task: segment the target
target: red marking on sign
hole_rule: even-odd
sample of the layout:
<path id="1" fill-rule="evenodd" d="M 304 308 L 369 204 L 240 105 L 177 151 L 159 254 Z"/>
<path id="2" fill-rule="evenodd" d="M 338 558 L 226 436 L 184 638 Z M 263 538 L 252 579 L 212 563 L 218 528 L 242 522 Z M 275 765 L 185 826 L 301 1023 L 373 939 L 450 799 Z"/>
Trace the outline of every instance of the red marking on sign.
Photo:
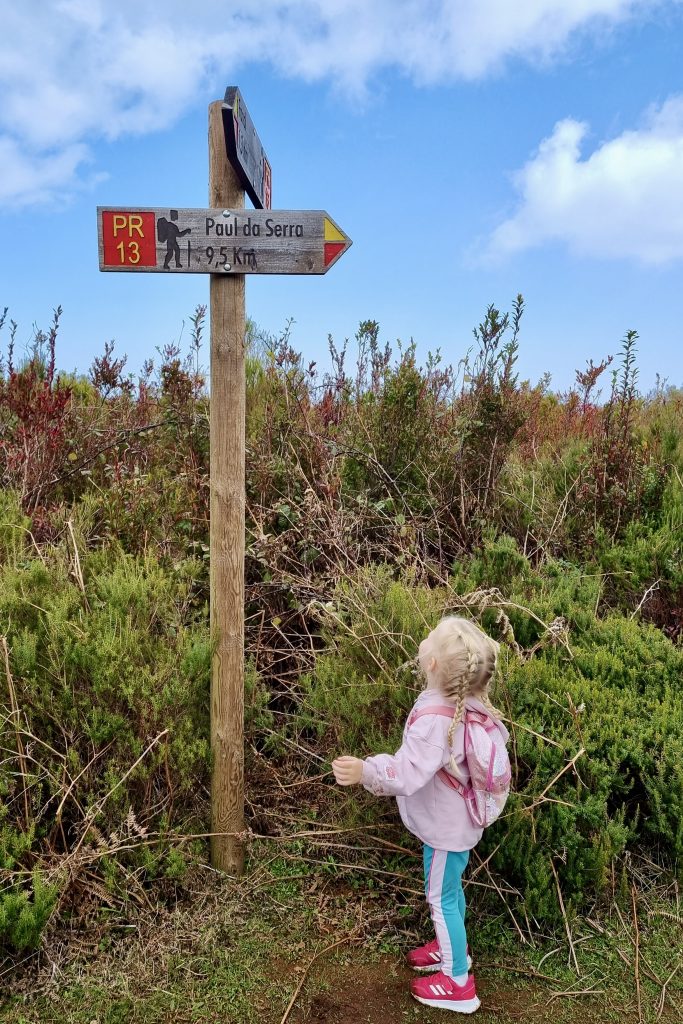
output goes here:
<path id="1" fill-rule="evenodd" d="M 156 257 L 155 216 L 152 212 L 102 211 L 103 266 L 125 267 L 131 268 L 156 266 Z"/>
<path id="2" fill-rule="evenodd" d="M 328 266 L 333 260 L 345 250 L 347 246 L 347 242 L 326 242 L 324 245 L 324 266 Z"/>

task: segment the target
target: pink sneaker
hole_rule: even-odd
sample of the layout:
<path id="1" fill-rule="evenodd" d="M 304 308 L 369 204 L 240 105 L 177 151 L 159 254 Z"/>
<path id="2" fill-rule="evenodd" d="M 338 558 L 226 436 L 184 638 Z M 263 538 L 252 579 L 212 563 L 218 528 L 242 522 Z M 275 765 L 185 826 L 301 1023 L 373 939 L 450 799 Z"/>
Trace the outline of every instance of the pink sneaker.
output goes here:
<path id="1" fill-rule="evenodd" d="M 424 973 L 432 971 L 439 971 L 441 963 L 441 956 L 437 938 L 420 947 L 409 952 L 406 957 L 407 963 L 413 970 Z"/>
<path id="2" fill-rule="evenodd" d="M 441 962 L 441 955 L 437 938 L 416 949 L 409 952 L 406 957 L 406 961 L 409 967 L 418 972 L 422 973 L 426 973 L 440 970 Z M 472 966 L 472 960 L 469 954 L 469 947 L 467 950 L 467 969 L 470 970 Z"/>
<path id="3" fill-rule="evenodd" d="M 411 983 L 411 994 L 422 1004 L 469 1014 L 474 1012 L 480 1007 L 480 1001 L 477 996 L 474 975 L 469 975 L 467 983 L 461 986 L 457 985 L 453 980 L 440 971 L 430 977 L 416 978 Z"/>

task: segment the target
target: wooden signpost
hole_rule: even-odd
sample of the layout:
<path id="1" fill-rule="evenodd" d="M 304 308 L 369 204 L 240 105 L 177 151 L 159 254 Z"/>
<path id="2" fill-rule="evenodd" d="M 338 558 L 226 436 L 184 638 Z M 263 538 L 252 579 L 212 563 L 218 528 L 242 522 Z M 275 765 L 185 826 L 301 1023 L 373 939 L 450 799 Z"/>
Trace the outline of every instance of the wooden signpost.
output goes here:
<path id="1" fill-rule="evenodd" d="M 215 648 L 211 677 L 212 819 L 211 859 L 214 867 L 235 875 L 243 871 L 244 798 L 243 787 L 245 472 L 245 274 L 325 274 L 352 243 L 325 211 L 271 211 L 271 169 L 238 89 L 231 87 L 226 91 L 226 102 L 216 101 L 209 106 L 209 209 L 97 208 L 100 271 L 183 273 L 209 273 L 211 338 L 210 375 L 210 631 Z M 244 210 L 245 188 L 258 210 Z"/>

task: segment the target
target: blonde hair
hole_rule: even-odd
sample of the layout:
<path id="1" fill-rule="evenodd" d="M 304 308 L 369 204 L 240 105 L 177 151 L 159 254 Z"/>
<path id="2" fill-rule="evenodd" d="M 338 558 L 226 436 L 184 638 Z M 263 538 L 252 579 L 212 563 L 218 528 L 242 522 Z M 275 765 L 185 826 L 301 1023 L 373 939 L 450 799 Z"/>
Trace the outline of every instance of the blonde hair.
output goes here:
<path id="1" fill-rule="evenodd" d="M 446 698 L 455 704 L 455 713 L 448 734 L 448 743 L 452 746 L 454 732 L 464 715 L 466 697 L 475 697 L 497 718 L 501 718 L 501 712 L 495 708 L 489 697 L 489 686 L 495 673 L 500 645 L 485 633 L 469 619 L 456 616 L 447 616 L 438 623 L 433 632 L 434 640 L 432 651 L 436 664 L 433 675 L 438 688 Z"/>

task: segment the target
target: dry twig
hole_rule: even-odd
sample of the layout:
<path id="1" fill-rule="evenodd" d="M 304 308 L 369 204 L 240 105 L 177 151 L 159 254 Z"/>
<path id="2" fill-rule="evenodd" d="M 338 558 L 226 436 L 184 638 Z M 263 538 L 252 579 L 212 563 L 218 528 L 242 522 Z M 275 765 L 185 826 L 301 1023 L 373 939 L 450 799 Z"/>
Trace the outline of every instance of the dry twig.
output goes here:
<path id="1" fill-rule="evenodd" d="M 344 943 L 349 942 L 359 942 L 359 938 L 352 935 L 349 935 L 329 945 L 315 955 L 309 962 L 304 970 L 281 1020 L 280 1024 L 285 1024 L 298 995 L 311 968 L 317 959 L 326 953 Z"/>
<path id="2" fill-rule="evenodd" d="M 556 992 L 551 994 L 548 1000 L 548 1005 L 555 999 L 561 997 L 572 997 L 588 995 L 604 994 L 605 989 L 596 989 L 595 987 L 591 987 L 584 990 L 571 990 L 560 992 Z"/>
<path id="3" fill-rule="evenodd" d="M 6 636 L 2 635 L 0 639 L 3 649 L 6 676 L 11 709 L 11 716 L 14 720 L 16 743 L 22 782 L 25 816 L 25 827 L 28 832 L 31 819 L 26 781 L 27 775 L 25 757 L 20 728 L 20 712 L 10 666 L 8 645 Z"/>
<path id="4" fill-rule="evenodd" d="M 88 601 L 80 561 L 79 554 L 73 528 L 72 520 L 68 519 L 67 524 L 74 551 L 74 572 L 79 588 L 83 595 L 85 606 L 88 612 L 91 610 Z"/>
<path id="5" fill-rule="evenodd" d="M 639 968 L 640 952 L 640 936 L 638 923 L 636 893 L 636 889 L 633 883 L 631 889 L 633 912 L 633 921 L 635 936 L 635 948 L 634 971 L 636 989 L 638 1013 L 639 1024 L 642 1024 L 642 1005 Z"/>
<path id="6" fill-rule="evenodd" d="M 505 899 L 501 888 L 495 880 L 488 866 L 488 858 L 482 865 L 490 879 L 493 887 L 500 897 L 518 933 L 523 944 L 527 944 L 527 940 L 518 923 L 508 903 Z M 470 880 L 471 884 L 484 884 L 475 882 L 471 877 Z M 515 892 L 508 889 L 507 892 Z"/>
<path id="7" fill-rule="evenodd" d="M 660 1019 L 663 1013 L 665 1003 L 667 995 L 667 987 L 681 966 L 682 962 L 680 959 L 673 971 L 669 975 L 664 983 L 663 982 L 657 1009 L 657 1019 Z"/>
<path id="8" fill-rule="evenodd" d="M 565 909 L 558 876 L 551 856 L 550 864 L 554 877 L 557 889 L 559 902 L 564 922 L 572 958 L 576 969 L 577 976 L 581 976 L 571 931 Z"/>

